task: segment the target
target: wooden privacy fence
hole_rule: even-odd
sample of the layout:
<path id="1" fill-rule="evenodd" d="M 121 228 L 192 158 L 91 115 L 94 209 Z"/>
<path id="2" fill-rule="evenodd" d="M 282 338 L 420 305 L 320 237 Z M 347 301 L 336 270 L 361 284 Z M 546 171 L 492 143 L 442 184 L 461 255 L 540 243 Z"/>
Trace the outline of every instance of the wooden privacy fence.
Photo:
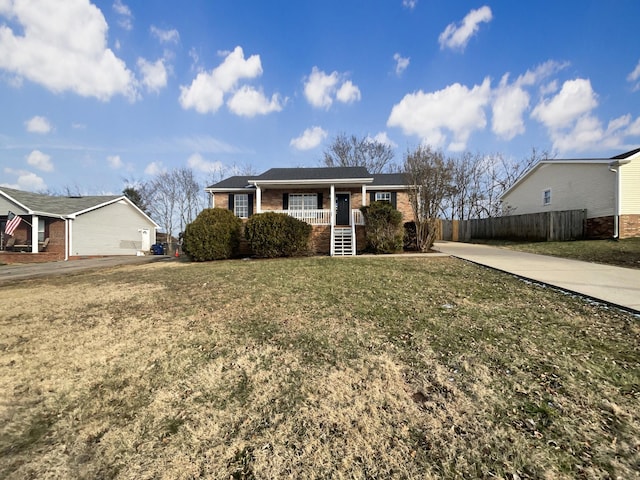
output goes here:
<path id="1" fill-rule="evenodd" d="M 586 210 L 568 210 L 566 211 L 555 211 L 518 215 L 459 221 L 442 220 L 442 240 L 461 241 L 468 241 L 472 239 L 511 239 L 541 241 L 566 241 L 584 238 L 586 215 Z"/>

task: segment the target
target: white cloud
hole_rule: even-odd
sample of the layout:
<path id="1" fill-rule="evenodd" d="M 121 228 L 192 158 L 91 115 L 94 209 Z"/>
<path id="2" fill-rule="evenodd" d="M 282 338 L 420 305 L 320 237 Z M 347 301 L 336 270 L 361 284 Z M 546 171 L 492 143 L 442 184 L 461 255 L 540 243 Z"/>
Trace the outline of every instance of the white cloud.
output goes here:
<path id="1" fill-rule="evenodd" d="M 290 145 L 299 150 L 309 150 L 317 147 L 326 138 L 328 134 L 325 130 L 318 126 L 314 126 L 305 130 L 299 137 L 294 138 L 290 141 Z"/>
<path id="2" fill-rule="evenodd" d="M 278 94 L 273 94 L 270 100 L 265 96 L 263 92 L 256 89 L 250 86 L 245 85 L 235 92 L 231 98 L 227 101 L 227 105 L 230 111 L 240 116 L 253 117 L 256 115 L 265 115 L 274 112 L 278 112 L 282 110 L 282 104 Z"/>
<path id="3" fill-rule="evenodd" d="M 402 0 L 402 3 L 403 7 L 413 10 L 417 4 L 418 0 Z"/>
<path id="4" fill-rule="evenodd" d="M 627 114 L 610 120 L 605 128 L 602 122 L 593 112 L 598 105 L 597 95 L 593 90 L 589 80 L 579 78 L 573 80 L 565 81 L 559 92 L 550 98 L 542 99 L 534 109 L 531 116 L 545 126 L 553 143 L 553 149 L 560 153 L 579 151 L 600 151 L 604 149 L 626 148 L 627 137 L 640 135 L 640 118 L 632 119 L 631 115 Z"/>
<path id="5" fill-rule="evenodd" d="M 54 167 L 50 156 L 38 150 L 33 150 L 26 158 L 28 164 L 40 170 L 48 172 L 53 171 Z"/>
<path id="6" fill-rule="evenodd" d="M 350 81 L 345 81 L 337 91 L 336 96 L 337 100 L 343 103 L 352 103 L 361 99 L 361 93 L 358 87 Z"/>
<path id="7" fill-rule="evenodd" d="M 638 63 L 633 71 L 627 76 L 627 80 L 630 82 L 635 83 L 633 87 L 633 91 L 635 91 L 640 90 L 640 82 L 637 81 L 640 79 L 640 61 L 638 61 Z"/>
<path id="8" fill-rule="evenodd" d="M 546 127 L 552 130 L 569 127 L 581 116 L 593 110 L 598 104 L 596 95 L 591 86 L 590 80 L 577 78 L 577 79 L 564 82 L 560 92 L 550 99 L 542 99 L 532 112 L 532 117 L 543 123 Z"/>
<path id="9" fill-rule="evenodd" d="M 499 86 L 496 90 L 492 106 L 492 131 L 498 136 L 506 140 L 512 140 L 516 135 L 524 133 L 525 129 L 523 114 L 529 105 L 530 96 L 522 87 L 517 84 L 508 85 L 508 74 L 504 74 Z"/>
<path id="10" fill-rule="evenodd" d="M 193 169 L 207 174 L 222 173 L 225 169 L 224 165 L 218 161 L 209 161 L 205 159 L 200 153 L 193 153 L 187 160 L 187 166 Z"/>
<path id="11" fill-rule="evenodd" d="M 190 86 L 181 86 L 180 105 L 185 109 L 193 108 L 200 113 L 215 113 L 224 104 L 224 95 L 234 90 L 240 80 L 259 77 L 263 72 L 259 55 L 253 55 L 245 60 L 242 48 L 238 46 L 230 53 L 226 57 L 222 63 L 210 72 L 200 72 L 192 82 Z"/>
<path id="12" fill-rule="evenodd" d="M 137 62 L 138 67 L 142 75 L 142 83 L 148 91 L 157 93 L 167 85 L 167 70 L 163 59 L 159 59 L 155 62 L 150 62 L 140 57 Z"/>
<path id="13" fill-rule="evenodd" d="M 349 80 L 341 81 L 342 75 L 335 71 L 328 75 L 314 66 L 311 73 L 304 84 L 304 92 L 308 102 L 314 107 L 319 108 L 329 109 L 333 103 L 334 99 L 344 103 L 351 103 L 360 100 L 361 96 L 360 89 Z"/>
<path id="14" fill-rule="evenodd" d="M 0 186 L 26 191 L 41 191 L 46 190 L 47 186 L 42 178 L 32 172 L 21 170 L 16 170 L 9 168 L 4 169 L 5 174 L 17 176 L 16 182 L 11 184 L 9 183 L 2 183 Z"/>
<path id="15" fill-rule="evenodd" d="M 94 97 L 104 101 L 119 93 L 132 100 L 136 98 L 135 78 L 122 60 L 116 57 L 112 50 L 106 48 L 107 23 L 100 10 L 88 0 L 77 0 L 70 2 L 52 2 L 48 0 L 35 0 L 27 2 L 8 2 L 0 11 L 4 16 L 14 19 L 21 26 L 13 30 L 9 26 L 0 24 L 0 68 L 39 84 L 56 93 L 70 91 L 85 97 Z"/>
<path id="16" fill-rule="evenodd" d="M 119 155 L 115 155 L 113 156 L 107 156 L 107 161 L 111 169 L 121 169 L 124 165 Z"/>
<path id="17" fill-rule="evenodd" d="M 453 23 L 449 24 L 439 36 L 439 42 L 441 49 L 446 48 L 463 50 L 472 36 L 476 34 L 479 28 L 479 23 L 488 22 L 492 20 L 492 12 L 489 6 L 483 6 L 476 10 L 472 10 L 465 16 L 460 25 Z"/>
<path id="18" fill-rule="evenodd" d="M 179 33 L 176 29 L 164 30 L 152 25 L 150 29 L 151 34 L 155 37 L 162 43 L 178 43 L 180 38 Z"/>
<path id="19" fill-rule="evenodd" d="M 380 132 L 373 137 L 367 137 L 370 139 L 385 145 L 387 145 L 393 148 L 397 148 L 397 144 L 391 140 L 388 136 L 387 132 Z"/>
<path id="20" fill-rule="evenodd" d="M 395 53 L 393 58 L 396 63 L 395 72 L 397 76 L 401 76 L 402 74 L 406 69 L 409 65 L 410 61 L 410 57 L 402 57 L 399 53 Z"/>
<path id="21" fill-rule="evenodd" d="M 133 15 L 130 9 L 127 5 L 123 4 L 121 0 L 116 0 L 113 5 L 113 8 L 120 17 L 118 21 L 119 26 L 126 30 L 132 30 L 133 26 Z"/>
<path id="22" fill-rule="evenodd" d="M 53 128 L 51 124 L 46 117 L 40 116 L 35 116 L 25 122 L 26 128 L 28 132 L 45 134 L 50 132 Z"/>
<path id="23" fill-rule="evenodd" d="M 310 104 L 317 108 L 329 108 L 333 102 L 332 96 L 335 90 L 339 80 L 339 75 L 335 71 L 328 75 L 314 66 L 311 73 L 304 86 L 304 90 L 305 96 Z"/>
<path id="24" fill-rule="evenodd" d="M 166 167 L 161 163 L 163 162 L 154 162 L 156 161 L 149 163 L 145 168 L 144 173 L 151 176 L 159 174 L 167 171 Z"/>
<path id="25" fill-rule="evenodd" d="M 491 99 L 490 79 L 486 78 L 481 85 L 477 85 L 470 89 L 465 86 L 456 83 L 436 92 L 428 93 L 421 91 L 407 95 L 397 104 L 393 106 L 387 125 L 391 127 L 400 127 L 405 134 L 418 136 L 425 142 L 437 148 L 442 147 L 448 139 L 446 131 L 451 132 L 453 138 L 449 144 L 449 150 L 458 151 L 464 149 L 470 134 L 474 131 L 483 129 L 486 125 L 486 119 L 484 109 Z"/>
<path id="26" fill-rule="evenodd" d="M 505 140 L 511 140 L 516 136 L 525 132 L 524 114 L 530 104 L 530 93 L 524 89 L 538 84 L 545 79 L 568 66 L 567 62 L 546 61 L 532 70 L 528 70 L 517 78 L 513 83 L 509 83 L 509 73 L 503 76 L 498 87 L 494 91 L 492 106 L 492 131 L 499 137 Z M 547 85 L 547 90 L 551 87 Z"/>

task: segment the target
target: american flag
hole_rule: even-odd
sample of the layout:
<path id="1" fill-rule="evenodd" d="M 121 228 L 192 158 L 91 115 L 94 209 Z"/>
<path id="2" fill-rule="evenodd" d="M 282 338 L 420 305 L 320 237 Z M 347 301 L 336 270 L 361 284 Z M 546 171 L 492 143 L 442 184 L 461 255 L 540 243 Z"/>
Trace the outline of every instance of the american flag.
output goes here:
<path id="1" fill-rule="evenodd" d="M 21 217 L 14 214 L 13 212 L 9 211 L 8 214 L 8 220 L 5 229 L 5 234 L 12 236 L 14 232 L 17 228 L 21 222 Z"/>

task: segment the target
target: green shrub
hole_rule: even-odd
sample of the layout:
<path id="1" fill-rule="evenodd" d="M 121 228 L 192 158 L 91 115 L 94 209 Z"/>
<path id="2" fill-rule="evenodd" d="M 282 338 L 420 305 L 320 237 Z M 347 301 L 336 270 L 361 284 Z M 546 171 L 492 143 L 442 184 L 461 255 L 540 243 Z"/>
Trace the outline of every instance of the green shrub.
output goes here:
<path id="1" fill-rule="evenodd" d="M 409 251 L 417 251 L 417 232 L 416 225 L 414 221 L 404 222 L 404 237 L 403 241 L 404 245 L 404 250 Z"/>
<path id="2" fill-rule="evenodd" d="M 402 250 L 403 244 L 402 214 L 389 203 L 377 201 L 373 202 L 369 205 L 361 208 L 365 219 L 365 229 L 367 245 L 367 250 L 376 253 L 394 253 Z"/>
<path id="3" fill-rule="evenodd" d="M 183 238 L 183 250 L 193 261 L 206 261 L 230 258 L 237 254 L 240 241 L 242 221 L 229 210 L 220 208 L 204 209 L 193 222 L 187 225 Z"/>
<path id="4" fill-rule="evenodd" d="M 251 249 L 256 256 L 269 258 L 302 255 L 307 254 L 312 227 L 308 224 L 286 214 L 268 212 L 251 216 L 245 226 L 245 236 Z"/>

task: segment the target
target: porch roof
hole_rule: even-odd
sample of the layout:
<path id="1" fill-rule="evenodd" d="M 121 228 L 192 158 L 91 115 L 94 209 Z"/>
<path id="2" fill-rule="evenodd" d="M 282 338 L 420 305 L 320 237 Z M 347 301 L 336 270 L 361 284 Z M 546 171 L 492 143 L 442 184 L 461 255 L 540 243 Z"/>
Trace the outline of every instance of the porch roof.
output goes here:
<path id="1" fill-rule="evenodd" d="M 6 198 L 25 210 L 29 213 L 58 217 L 71 215 L 78 212 L 85 211 L 120 198 L 123 195 L 99 196 L 56 196 L 23 191 L 4 187 L 0 187 L 0 193 Z"/>

